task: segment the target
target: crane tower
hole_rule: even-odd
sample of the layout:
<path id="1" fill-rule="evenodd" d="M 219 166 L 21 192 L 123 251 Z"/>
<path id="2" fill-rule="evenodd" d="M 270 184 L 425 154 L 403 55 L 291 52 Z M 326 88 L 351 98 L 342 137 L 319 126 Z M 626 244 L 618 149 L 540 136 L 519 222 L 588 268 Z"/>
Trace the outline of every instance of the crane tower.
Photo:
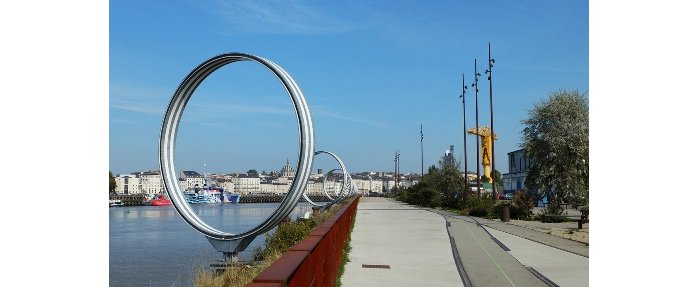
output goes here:
<path id="1" fill-rule="evenodd" d="M 474 128 L 469 129 L 467 133 L 479 136 L 481 140 L 481 150 L 479 155 L 482 159 L 482 165 L 484 170 L 484 174 L 493 182 L 491 171 L 492 145 L 492 141 L 497 139 L 496 134 L 492 133 L 489 127 L 484 126 L 479 128 L 479 131 Z"/>

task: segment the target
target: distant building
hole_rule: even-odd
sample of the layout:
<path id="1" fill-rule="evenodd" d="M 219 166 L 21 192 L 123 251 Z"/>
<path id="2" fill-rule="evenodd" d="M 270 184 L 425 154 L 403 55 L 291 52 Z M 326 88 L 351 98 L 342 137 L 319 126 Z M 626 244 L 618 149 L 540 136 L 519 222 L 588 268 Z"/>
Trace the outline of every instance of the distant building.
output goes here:
<path id="1" fill-rule="evenodd" d="M 201 188 L 204 186 L 205 182 L 204 176 L 195 171 L 180 171 L 180 177 L 179 175 L 180 181 L 184 181 L 184 185 L 182 186 L 184 190 L 191 190 L 197 188 Z"/>
<path id="2" fill-rule="evenodd" d="M 323 187 L 324 189 L 323 181 L 320 179 L 310 179 L 307 184 L 305 192 L 309 195 L 322 195 L 324 194 Z"/>
<path id="3" fill-rule="evenodd" d="M 232 177 L 225 179 L 221 182 L 219 183 L 223 190 L 230 193 L 236 193 L 235 184 L 231 181 Z"/>
<path id="4" fill-rule="evenodd" d="M 165 193 L 164 182 L 162 177 L 159 171 L 149 171 L 145 172 L 141 172 L 139 176 L 141 188 L 140 187 L 141 192 L 150 195 L 161 194 Z"/>
<path id="5" fill-rule="evenodd" d="M 368 176 L 352 175 L 352 181 L 357 187 L 359 193 L 367 195 L 369 192 L 382 193 L 383 191 L 383 183 L 382 181 Z"/>
<path id="6" fill-rule="evenodd" d="M 449 165 L 455 165 L 456 161 L 455 160 L 454 149 L 454 145 L 450 145 L 450 148 L 447 150 L 446 151 L 444 155 L 444 164 Z"/>
<path id="7" fill-rule="evenodd" d="M 262 183 L 259 185 L 260 189 L 259 188 L 259 193 L 266 194 L 284 194 L 288 193 L 290 186 L 290 184 L 285 183 L 271 182 L 269 183 Z"/>
<path id="8" fill-rule="evenodd" d="M 136 174 L 128 174 L 126 175 L 118 175 L 115 177 L 116 185 L 116 194 L 136 194 L 141 193 L 140 188 L 140 180 Z"/>
<path id="9" fill-rule="evenodd" d="M 165 192 L 163 179 L 159 171 L 147 171 L 143 172 L 135 172 L 125 175 L 118 175 L 115 177 L 116 187 L 116 194 L 146 194 L 151 195 L 164 193 Z"/>
<path id="10" fill-rule="evenodd" d="M 525 189 L 524 183 L 526 178 L 527 172 L 529 171 L 532 161 L 524 156 L 524 149 L 520 149 L 515 151 L 508 153 L 509 172 L 502 175 L 503 187 L 503 194 L 514 194 L 517 190 L 521 190 Z"/>
<path id="11" fill-rule="evenodd" d="M 280 175 L 280 177 L 292 178 L 295 177 L 296 172 L 295 172 L 294 168 L 290 165 L 288 159 L 286 165 L 282 167 Z"/>
<path id="12" fill-rule="evenodd" d="M 230 179 L 234 185 L 234 189 L 237 193 L 244 194 L 252 194 L 261 192 L 260 179 L 258 176 L 253 175 L 239 174 Z"/>

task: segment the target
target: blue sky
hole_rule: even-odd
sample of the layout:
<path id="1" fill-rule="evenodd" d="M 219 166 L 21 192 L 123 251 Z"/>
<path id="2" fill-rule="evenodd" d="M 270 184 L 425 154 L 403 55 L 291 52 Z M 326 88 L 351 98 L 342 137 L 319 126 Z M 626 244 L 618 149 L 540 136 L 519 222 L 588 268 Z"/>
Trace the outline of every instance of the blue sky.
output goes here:
<path id="1" fill-rule="evenodd" d="M 158 168 L 158 147 L 160 124 L 169 100 L 179 84 L 190 71 L 206 59 L 228 52 L 244 52 L 267 58 L 284 68 L 296 81 L 306 97 L 314 122 L 317 150 L 332 151 L 342 158 L 351 172 L 370 171 L 392 171 L 395 150 L 401 151 L 401 172 L 420 172 L 420 123 L 424 129 L 424 166 L 435 164 L 450 144 L 454 145 L 457 157 L 463 159 L 463 111 L 459 97 L 463 72 L 468 86 L 473 82 L 474 60 L 478 61 L 478 72 L 485 75 L 488 41 L 496 60 L 493 79 L 495 130 L 499 137 L 495 145 L 496 166 L 506 173 L 506 154 L 519 148 L 521 123 L 534 103 L 544 100 L 548 93 L 561 89 L 589 90 L 589 1 L 331 1 L 109 1 L 109 169 L 117 174 Z M 179 130 L 176 151 L 176 168 L 200 170 L 206 164 L 206 172 L 235 172 L 250 169 L 279 170 L 288 158 L 294 166 L 298 147 L 298 135 L 290 100 L 271 73 L 250 62 L 231 64 L 214 73 L 201 85 L 188 105 Z M 479 81 L 480 125 L 490 125 L 488 82 L 484 75 Z M 468 128 L 475 127 L 474 88 L 468 88 L 466 106 Z M 475 138 L 468 135 L 468 169 L 475 171 Z M 331 161 L 318 158 L 315 168 L 330 169 Z"/>

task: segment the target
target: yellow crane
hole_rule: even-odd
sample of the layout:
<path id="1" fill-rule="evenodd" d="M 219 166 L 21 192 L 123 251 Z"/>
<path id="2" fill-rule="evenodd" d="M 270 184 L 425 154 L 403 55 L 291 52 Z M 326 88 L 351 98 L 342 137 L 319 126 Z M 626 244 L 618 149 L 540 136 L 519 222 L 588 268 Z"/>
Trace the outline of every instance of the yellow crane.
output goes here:
<path id="1" fill-rule="evenodd" d="M 481 140 L 481 151 L 480 155 L 482 159 L 482 164 L 484 171 L 484 175 L 485 175 L 492 180 L 491 167 L 490 169 L 491 163 L 492 153 L 492 141 L 497 139 L 496 134 L 492 133 L 489 127 L 484 126 L 479 128 L 479 131 L 474 128 L 469 129 L 467 133 L 479 136 Z"/>

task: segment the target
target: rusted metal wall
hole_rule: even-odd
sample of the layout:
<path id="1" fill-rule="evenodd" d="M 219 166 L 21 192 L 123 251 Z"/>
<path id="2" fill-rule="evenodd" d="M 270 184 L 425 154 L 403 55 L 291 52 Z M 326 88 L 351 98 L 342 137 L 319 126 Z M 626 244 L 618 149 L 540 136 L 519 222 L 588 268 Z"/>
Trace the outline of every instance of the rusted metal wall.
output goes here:
<path id="1" fill-rule="evenodd" d="M 342 259 L 342 252 L 351 232 L 351 225 L 356 213 L 359 197 L 355 197 L 352 202 L 341 207 L 336 214 L 329 218 L 325 222 L 314 229 L 305 239 L 289 249 L 283 256 L 255 278 L 247 287 L 286 286 L 335 286 L 337 275 Z"/>

